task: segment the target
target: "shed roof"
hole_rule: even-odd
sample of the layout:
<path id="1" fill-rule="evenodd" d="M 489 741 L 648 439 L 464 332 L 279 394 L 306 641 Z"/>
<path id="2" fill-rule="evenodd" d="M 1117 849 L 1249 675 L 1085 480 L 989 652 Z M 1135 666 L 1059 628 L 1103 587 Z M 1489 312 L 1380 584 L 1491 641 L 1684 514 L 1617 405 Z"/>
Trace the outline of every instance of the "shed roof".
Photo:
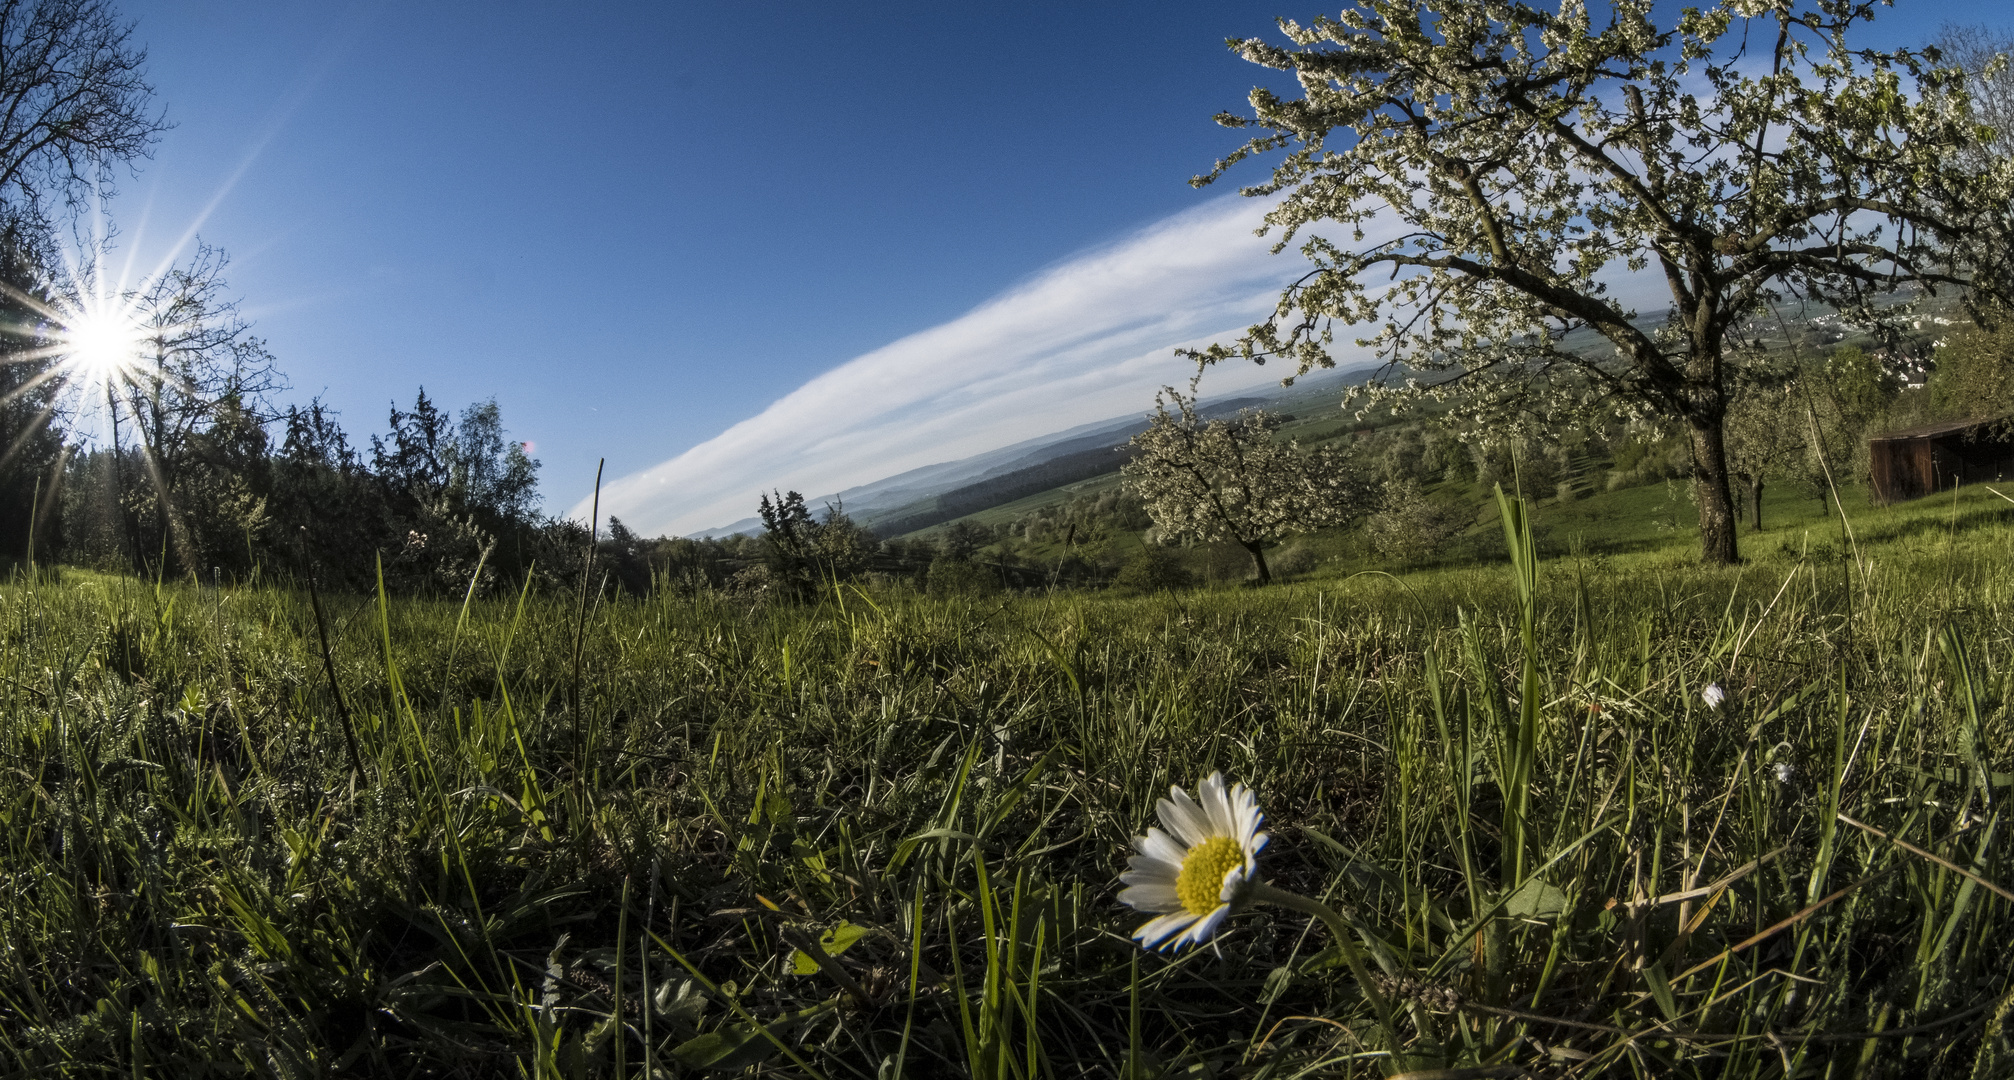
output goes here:
<path id="1" fill-rule="evenodd" d="M 1870 438 L 1873 442 L 1922 439 L 1961 432 L 2014 419 L 2014 417 L 1978 418 L 1955 421 L 1949 421 L 1886 433 Z"/>

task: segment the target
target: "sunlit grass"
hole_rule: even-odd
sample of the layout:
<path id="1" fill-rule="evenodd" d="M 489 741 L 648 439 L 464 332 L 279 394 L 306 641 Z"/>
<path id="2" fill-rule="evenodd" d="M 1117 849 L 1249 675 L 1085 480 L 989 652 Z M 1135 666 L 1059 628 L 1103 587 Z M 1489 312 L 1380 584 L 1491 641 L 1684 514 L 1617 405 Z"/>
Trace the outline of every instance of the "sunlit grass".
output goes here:
<path id="1" fill-rule="evenodd" d="M 2009 798 L 2014 527 L 1968 503 L 1856 524 L 1861 562 L 1836 541 L 1709 571 L 1660 550 L 1538 562 L 1525 593 L 1503 563 L 1245 591 L 940 602 L 892 590 L 841 591 L 812 606 L 750 608 L 709 593 L 599 602 L 587 616 L 584 661 L 574 668 L 572 599 L 504 594 L 470 603 L 324 596 L 328 661 L 307 596 L 282 588 L 215 590 L 72 572 L 0 588 L 0 835 L 11 872 L 0 886 L 0 1058 L 17 1075 L 689 1075 L 754 1067 L 788 1076 L 1377 1076 L 1396 1060 L 1329 929 L 1300 913 L 1259 906 L 1206 948 L 1151 956 L 1128 939 L 1139 917 L 1115 903 L 1129 839 L 1151 823 L 1157 798 L 1218 768 L 1264 793 L 1264 878 L 1343 911 L 1385 993 L 1406 1064 L 1638 1075 L 1993 1075 L 2006 1067 L 2010 860 L 1999 828 Z M 362 752 L 358 774 L 343 744 L 347 714 Z"/>

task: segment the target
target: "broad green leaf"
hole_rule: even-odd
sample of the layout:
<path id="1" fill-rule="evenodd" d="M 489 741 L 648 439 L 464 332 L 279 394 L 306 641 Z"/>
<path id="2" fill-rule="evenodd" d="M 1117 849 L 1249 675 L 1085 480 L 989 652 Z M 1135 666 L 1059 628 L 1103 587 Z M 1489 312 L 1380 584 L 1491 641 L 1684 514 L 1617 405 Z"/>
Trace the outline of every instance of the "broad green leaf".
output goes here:
<path id="1" fill-rule="evenodd" d="M 760 1027 L 736 1022 L 714 1032 L 704 1033 L 674 1048 L 671 1055 L 680 1063 L 690 1068 L 726 1070 L 738 1070 L 760 1063 L 777 1052 L 779 1047 L 762 1036 Z"/>
<path id="2" fill-rule="evenodd" d="M 1660 1010 L 1667 1020 L 1676 1020 L 1679 1012 L 1672 989 L 1660 963 L 1654 963 L 1643 969 L 1645 981 Z"/>
<path id="3" fill-rule="evenodd" d="M 866 928 L 843 920 L 840 924 L 822 934 L 819 940 L 820 945 L 828 955 L 838 956 L 864 937 L 870 931 Z"/>
<path id="4" fill-rule="evenodd" d="M 673 1048 L 672 1056 L 686 1067 L 726 1071 L 738 1071 L 763 1062 L 780 1051 L 780 1042 L 788 1039 L 798 1024 L 829 1011 L 834 1003 L 829 1001 L 777 1018 L 764 1026 L 742 1021 L 727 1024 L 715 1031 L 702 1034 Z"/>
<path id="5" fill-rule="evenodd" d="M 820 948 L 829 956 L 838 956 L 860 940 L 869 933 L 868 928 L 843 921 L 819 937 Z M 793 950 L 792 969 L 795 974 L 804 975 L 816 974 L 820 970 L 817 961 L 803 950 Z"/>
<path id="6" fill-rule="evenodd" d="M 1563 891 L 1540 878 L 1534 877 L 1529 879 L 1506 900 L 1505 912 L 1514 917 L 1543 919 L 1556 917 L 1566 910 L 1568 899 Z"/>
<path id="7" fill-rule="evenodd" d="M 1260 1004 L 1271 1004 L 1279 999 L 1291 986 L 1294 974 L 1292 965 L 1282 965 L 1272 969 L 1265 978 L 1259 997 Z"/>

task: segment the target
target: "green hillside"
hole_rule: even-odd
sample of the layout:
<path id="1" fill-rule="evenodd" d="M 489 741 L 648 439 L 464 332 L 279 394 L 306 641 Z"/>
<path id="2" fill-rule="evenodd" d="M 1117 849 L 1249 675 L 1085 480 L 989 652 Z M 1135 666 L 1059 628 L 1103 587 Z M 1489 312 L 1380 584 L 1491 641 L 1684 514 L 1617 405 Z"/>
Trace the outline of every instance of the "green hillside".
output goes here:
<path id="1" fill-rule="evenodd" d="M 885 535 L 905 540 L 939 538 L 954 521 L 980 526 L 996 534 L 994 556 L 1036 565 L 1079 554 L 1077 542 L 1092 534 L 1104 546 L 1088 554 L 1111 563 L 1118 548 L 1140 546 L 1148 530 L 1144 520 L 1095 520 L 1111 513 L 1083 510 L 1086 503 L 1116 499 L 1122 454 L 1086 451 L 1054 464 L 1066 481 L 1039 490 L 1042 468 L 983 483 L 864 521 Z M 1532 493 L 1541 506 L 1542 542 L 1562 545 L 1578 541 L 1625 551 L 1660 545 L 1690 530 L 1696 541 L 1690 501 L 1681 514 L 1671 504 L 1690 497 L 1668 481 L 1683 473 L 1675 459 L 1658 468 L 1631 467 L 1644 454 L 1672 456 L 1675 444 L 1632 443 L 1627 434 L 1614 427 L 1582 436 L 1576 447 L 1552 446 L 1558 461 Z M 1381 408 L 1356 417 L 1339 408 L 1344 387 L 1364 381 L 1371 369 L 1317 371 L 1290 386 L 1245 392 L 1254 405 L 1285 418 L 1275 436 L 1310 447 L 1340 440 L 1374 455 L 1385 433 L 1423 431 L 1420 419 L 1397 420 Z M 1841 325 L 1830 309 L 1785 303 L 1750 330 L 1755 344 L 1787 357 L 1815 360 L 1843 349 L 1875 350 L 1875 340 Z M 1507 456 L 1497 475 L 1455 481 L 1419 476 L 1426 496 L 1454 508 L 1475 508 L 1477 522 L 1441 549 L 1405 558 L 1408 563 L 1473 559 L 1493 534 L 1487 522 L 1493 484 L 1510 479 Z M 1390 552 L 1370 552 L 1343 533 L 1311 535 L 1292 542 L 1324 563 L 1361 569 L 1390 562 Z M 1764 518 L 1771 528 L 1794 525 L 1807 517 L 1799 502 L 1820 503 L 1815 485 L 1804 482 L 1795 494 L 1780 484 L 1765 493 Z M 1081 523 L 1068 540 L 1011 540 L 1028 521 L 1058 516 Z M 1595 356 L 1612 346 L 1585 328 L 1568 335 L 1560 344 L 1569 350 Z M 1235 559 L 1219 551 L 1187 556 L 1212 581 L 1224 576 Z M 1951 311 L 1949 298 L 1927 301 L 1921 315 L 1928 325 Z M 1866 499 L 1847 475 L 1842 495 L 1851 506 Z M 1918 332 L 1905 345 L 1921 354 L 1930 350 L 1931 336 Z M 1562 482 L 1575 498 L 1559 502 Z M 1662 319 L 1644 316 L 1638 323 L 1652 326 Z M 1865 438 L 1856 428 L 1844 433 L 1849 439 Z"/>
<path id="2" fill-rule="evenodd" d="M 1740 542 L 1744 558 L 1762 564 L 1810 555 L 1830 558 L 1855 541 L 1883 543 L 1927 536 L 1958 523 L 2001 519 L 2014 505 L 1994 493 L 1996 485 L 1971 485 L 1949 494 L 1887 507 L 1872 505 L 1866 486 L 1849 482 L 1838 494 L 1848 516 L 1845 531 L 1829 499 L 1810 486 L 1779 484 L 1764 492 L 1762 531 L 1743 526 Z M 1684 481 L 1676 478 L 1607 490 L 1598 485 L 1611 461 L 1594 459 L 1576 485 L 1576 497 L 1532 499 L 1531 523 L 1536 544 L 1547 556 L 1646 554 L 1677 565 L 1698 558 L 1697 512 Z M 1275 552 L 1298 551 L 1287 562 L 1287 575 L 1317 582 L 1371 570 L 1460 566 L 1499 558 L 1502 535 L 1492 488 L 1481 483 L 1444 481 L 1424 486 L 1425 496 L 1467 518 L 1467 523 L 1435 548 L 1397 559 L 1368 547 L 1361 527 L 1321 531 L 1286 541 Z M 1150 527 L 1143 519 L 1080 530 L 1069 544 L 1058 534 L 1031 541 L 1017 540 L 1005 531 L 1035 515 L 1122 496 L 1116 472 L 1027 497 L 963 518 L 1002 537 L 989 552 L 1037 568 L 1075 557 L 1119 563 L 1147 547 Z M 1250 558 L 1230 544 L 1178 548 L 1174 554 L 1200 582 L 1241 584 L 1250 572 Z M 940 538 L 948 525 L 912 533 L 911 538 Z M 2014 496 L 2014 484 L 1996 487 Z"/>

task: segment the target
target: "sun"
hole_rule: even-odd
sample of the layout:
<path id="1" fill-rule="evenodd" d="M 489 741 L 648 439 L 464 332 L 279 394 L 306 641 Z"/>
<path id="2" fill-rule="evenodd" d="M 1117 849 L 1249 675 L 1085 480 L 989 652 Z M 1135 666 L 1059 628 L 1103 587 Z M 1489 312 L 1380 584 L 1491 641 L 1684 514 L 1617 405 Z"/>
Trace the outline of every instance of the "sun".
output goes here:
<path id="1" fill-rule="evenodd" d="M 111 381 L 119 377 L 139 358 L 144 335 L 141 328 L 123 304 L 86 304 L 66 314 L 57 336 L 74 378 L 94 383 Z"/>

